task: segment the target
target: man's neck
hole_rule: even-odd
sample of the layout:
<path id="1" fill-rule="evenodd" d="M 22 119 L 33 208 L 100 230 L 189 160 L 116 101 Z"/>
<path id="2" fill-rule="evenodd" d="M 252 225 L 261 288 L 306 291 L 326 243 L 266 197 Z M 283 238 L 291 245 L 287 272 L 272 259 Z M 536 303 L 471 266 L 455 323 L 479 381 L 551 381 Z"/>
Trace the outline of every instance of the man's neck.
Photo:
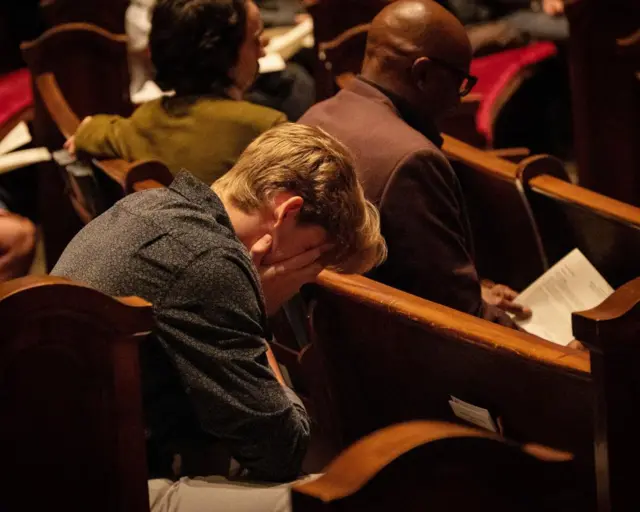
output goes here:
<path id="1" fill-rule="evenodd" d="M 440 147 L 443 142 L 434 119 L 422 109 L 415 108 L 410 101 L 408 101 L 398 88 L 394 86 L 393 82 L 389 83 L 379 79 L 371 79 L 366 74 L 362 74 L 361 79 L 387 96 L 394 105 L 399 114 L 407 124 L 421 133 L 435 144 Z"/>

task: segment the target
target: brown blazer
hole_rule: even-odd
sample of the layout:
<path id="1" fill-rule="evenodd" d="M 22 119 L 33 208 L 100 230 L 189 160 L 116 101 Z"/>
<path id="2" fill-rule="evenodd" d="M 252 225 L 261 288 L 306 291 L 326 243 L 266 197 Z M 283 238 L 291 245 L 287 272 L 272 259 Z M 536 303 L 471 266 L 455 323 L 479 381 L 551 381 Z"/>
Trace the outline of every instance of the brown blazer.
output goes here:
<path id="1" fill-rule="evenodd" d="M 355 156 L 358 175 L 367 196 L 380 209 L 383 234 L 387 241 L 389 252 L 388 260 L 372 272 L 370 277 L 391 286 L 473 315 L 512 327 L 512 321 L 502 311 L 483 302 L 478 275 L 475 268 L 472 236 L 459 181 L 448 161 L 437 145 L 403 119 L 393 101 L 379 89 L 360 79 L 355 79 L 334 97 L 314 106 L 300 119 L 300 123 L 320 127 L 344 143 Z M 439 135 L 435 132 L 431 139 L 438 139 Z"/>

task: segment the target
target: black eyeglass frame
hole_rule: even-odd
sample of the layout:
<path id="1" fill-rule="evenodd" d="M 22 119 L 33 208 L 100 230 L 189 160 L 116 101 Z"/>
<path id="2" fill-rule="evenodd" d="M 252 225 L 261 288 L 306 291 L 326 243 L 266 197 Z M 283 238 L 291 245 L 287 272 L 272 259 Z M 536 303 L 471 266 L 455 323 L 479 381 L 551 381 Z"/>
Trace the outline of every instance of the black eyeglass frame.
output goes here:
<path id="1" fill-rule="evenodd" d="M 466 79 L 466 83 L 465 87 L 460 89 L 458 93 L 460 97 L 464 97 L 468 95 L 477 83 L 478 79 L 476 76 L 469 74 L 453 65 L 443 60 L 436 58 L 428 56 L 425 58 L 447 69 L 459 77 L 461 85 Z"/>

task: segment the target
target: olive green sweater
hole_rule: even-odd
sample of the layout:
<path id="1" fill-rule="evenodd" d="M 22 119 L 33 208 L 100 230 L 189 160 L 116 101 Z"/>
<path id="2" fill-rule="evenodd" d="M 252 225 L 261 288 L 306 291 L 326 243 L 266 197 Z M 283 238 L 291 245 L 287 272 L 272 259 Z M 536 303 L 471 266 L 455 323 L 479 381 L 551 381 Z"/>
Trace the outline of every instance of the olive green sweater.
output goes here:
<path id="1" fill-rule="evenodd" d="M 121 158 L 130 161 L 148 159 L 160 160 L 175 174 L 184 167 L 205 183 L 210 184 L 229 170 L 246 147 L 258 136 L 272 127 L 286 121 L 285 115 L 272 109 L 243 101 L 210 97 L 199 97 L 187 100 L 174 98 L 159 99 L 143 104 L 128 118 L 111 115 L 96 115 L 77 131 L 75 138 L 76 149 L 98 157 Z"/>

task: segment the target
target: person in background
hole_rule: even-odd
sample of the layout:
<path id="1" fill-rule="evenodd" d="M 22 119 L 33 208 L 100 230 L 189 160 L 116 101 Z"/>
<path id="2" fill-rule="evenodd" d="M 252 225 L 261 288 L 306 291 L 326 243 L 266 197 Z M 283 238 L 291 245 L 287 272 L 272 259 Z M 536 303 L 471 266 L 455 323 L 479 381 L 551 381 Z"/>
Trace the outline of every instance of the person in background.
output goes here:
<path id="1" fill-rule="evenodd" d="M 299 0 L 257 0 L 256 2 L 261 11 L 262 18 L 266 27 L 294 26 L 306 15 L 303 3 Z"/>
<path id="2" fill-rule="evenodd" d="M 32 263 L 35 245 L 35 227 L 30 220 L 10 212 L 4 200 L 4 193 L 0 188 L 0 282 L 26 275 Z"/>
<path id="3" fill-rule="evenodd" d="M 152 303 L 156 324 L 152 338 L 141 346 L 141 368 L 150 471 L 150 500 L 153 512 L 220 510 L 274 510 L 288 498 L 288 486 L 250 485 L 251 481 L 285 482 L 298 477 L 309 437 L 309 419 L 298 397 L 285 385 L 267 345 L 269 338 L 267 318 L 324 268 L 353 273 L 365 272 L 385 259 L 386 245 L 380 234 L 379 214 L 367 200 L 355 174 L 353 159 L 342 145 L 317 128 L 286 124 L 270 130 L 253 141 L 229 172 L 209 187 L 185 171 L 178 174 L 171 187 L 129 195 L 85 227 L 69 244 L 52 273 L 86 283 L 110 295 L 137 295 Z M 228 481 L 231 457 L 240 466 L 241 482 Z M 190 476 L 208 476 L 191 481 Z"/>
<path id="4" fill-rule="evenodd" d="M 297 55 L 292 60 L 286 63 L 286 68 L 282 71 L 260 74 L 256 82 L 247 95 L 247 100 L 282 111 L 290 121 L 296 121 L 309 108 L 315 103 L 316 96 L 315 81 L 310 73 L 310 66 L 305 67 L 304 56 L 296 62 Z M 302 3 L 298 0 L 255 0 L 261 12 L 265 27 L 292 27 L 306 19 L 309 15 L 305 13 Z"/>
<path id="5" fill-rule="evenodd" d="M 159 98 L 143 104 L 128 118 L 110 115 L 96 115 L 83 121 L 76 134 L 67 141 L 66 147 L 72 154 L 78 150 L 95 156 L 130 160 L 151 159 L 161 160 L 174 174 L 184 166 L 206 184 L 210 184 L 230 169 L 244 149 L 258 136 L 272 127 L 287 120 L 280 112 L 244 101 L 243 96 L 253 83 L 258 73 L 258 59 L 264 54 L 262 36 L 263 26 L 258 8 L 252 0 L 159 0 L 153 12 L 149 43 L 157 82 L 161 89 L 175 91 L 175 96 Z"/>
<path id="6" fill-rule="evenodd" d="M 499 50 L 504 47 L 519 46 L 531 40 L 548 40 L 560 42 L 565 41 L 569 35 L 569 25 L 564 13 L 564 0 L 447 0 L 446 7 L 457 16 L 466 27 L 474 50 L 474 54 L 481 54 Z"/>
<path id="7" fill-rule="evenodd" d="M 295 120 L 315 102 L 315 82 L 307 69 L 301 63 L 290 61 L 282 71 L 261 74 L 246 95 L 248 101 L 275 109 L 283 113 L 291 120 Z M 154 72 L 149 50 L 149 34 L 151 30 L 151 17 L 156 0 L 132 0 L 126 14 L 126 29 L 129 41 L 129 54 L 131 78 L 131 95 L 134 102 L 140 103 L 164 94 L 153 80 Z M 305 19 L 304 9 L 298 0 L 256 0 L 265 27 L 291 27 Z"/>
<path id="8" fill-rule="evenodd" d="M 440 148 L 443 142 L 435 122 L 458 105 L 461 97 L 469 93 L 476 79 L 469 75 L 471 48 L 465 29 L 453 15 L 437 3 L 426 0 L 397 1 L 383 9 L 373 21 L 368 37 L 362 73 L 334 97 L 312 107 L 299 122 L 322 128 L 346 145 L 355 155 L 357 172 L 368 199 L 380 208 L 383 235 L 389 246 L 389 259 L 370 274 L 372 278 L 394 287 L 470 314 L 505 325 L 516 327 L 506 311 L 525 316 L 531 313 L 513 301 L 517 293 L 505 286 L 480 281 L 474 263 L 473 242 L 465 203 L 457 176 Z"/>

